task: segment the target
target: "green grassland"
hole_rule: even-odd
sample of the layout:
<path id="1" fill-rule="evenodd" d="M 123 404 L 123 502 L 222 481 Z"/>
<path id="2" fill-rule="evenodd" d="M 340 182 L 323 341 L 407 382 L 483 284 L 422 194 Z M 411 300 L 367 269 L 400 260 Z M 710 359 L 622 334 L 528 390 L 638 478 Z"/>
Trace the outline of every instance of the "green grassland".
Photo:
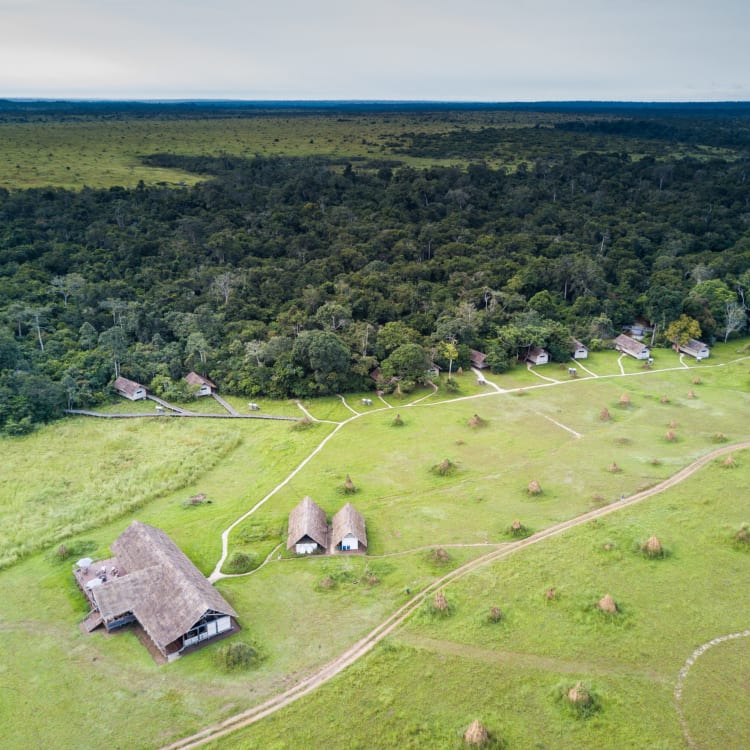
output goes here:
<path id="1" fill-rule="evenodd" d="M 43 119 L 30 122 L 0 121 L 0 187 L 11 189 L 52 186 L 74 189 L 117 186 L 134 187 L 141 181 L 148 184 L 190 185 L 202 178 L 180 170 L 146 167 L 141 160 L 142 156 L 161 152 L 182 155 L 231 155 L 248 158 L 256 155 L 313 156 L 372 160 L 387 159 L 418 167 L 442 165 L 462 165 L 480 158 L 492 166 L 513 169 L 549 152 L 550 144 L 578 152 L 630 152 L 635 159 L 647 154 L 661 157 L 666 153 L 706 158 L 720 151 L 695 146 L 619 137 L 563 133 L 550 130 L 550 125 L 572 116 L 547 112 L 475 112 L 393 113 L 348 113 L 341 117 L 312 113 L 289 115 L 278 113 L 221 118 L 133 119 Z M 485 131 L 490 139 L 480 140 L 466 154 L 466 135 Z M 437 136 L 445 139 L 438 144 L 416 152 L 412 144 Z"/>
<path id="2" fill-rule="evenodd" d="M 552 385 L 519 368 L 491 379 L 508 393 L 499 393 L 468 373 L 458 378 L 460 392 L 423 390 L 364 408 L 359 395 L 347 396 L 358 417 L 337 398 L 304 402 L 315 418 L 347 422 L 299 472 L 231 533 L 229 552 L 248 552 L 258 567 L 249 575 L 220 580 L 217 586 L 237 610 L 243 629 L 234 639 L 257 646 L 262 659 L 250 672 L 224 672 L 214 659 L 221 644 L 213 644 L 166 667 L 157 667 L 131 632 L 83 635 L 77 626 L 87 609 L 58 545 L 98 557 L 134 517 L 164 528 L 205 574 L 221 557 L 220 533 L 282 482 L 336 427 L 320 421 L 300 430 L 294 423 L 265 420 L 150 419 L 100 420 L 78 417 L 42 429 L 26 438 L 4 440 L 4 469 L 0 485 L 4 555 L 25 557 L 0 572 L 3 593 L 0 708 L 5 746 L 153 748 L 217 722 L 282 691 L 335 657 L 441 575 L 509 539 L 508 527 L 516 518 L 534 532 L 655 484 L 719 445 L 747 440 L 750 364 L 735 343 L 718 347 L 700 368 L 683 368 L 673 352 L 658 350 L 657 369 L 622 377 L 615 352 L 597 352 L 589 368 L 602 376 L 571 379 L 554 365 L 539 372 L 563 381 Z M 731 537 L 749 517 L 750 454 L 737 452 L 734 469 L 717 461 L 669 492 L 498 561 L 446 587 L 450 616 L 436 617 L 427 604 L 369 656 L 305 699 L 253 727 L 223 739 L 219 746 L 284 748 L 322 742 L 332 747 L 461 747 L 461 730 L 478 717 L 505 747 L 684 747 L 672 696 L 678 672 L 694 648 L 715 637 L 748 628 L 746 586 L 750 557 Z M 331 515 L 350 499 L 367 518 L 368 556 L 291 558 L 283 546 L 288 511 L 307 493 Z M 684 686 L 683 709 L 697 739 L 715 714 L 727 728 L 721 747 L 746 747 L 741 708 L 726 692 L 743 688 L 746 672 L 713 682 L 713 669 L 730 671 L 746 653 L 739 642 L 716 647 L 697 661 Z M 588 719 L 576 718 L 557 694 L 580 678 L 592 688 L 598 708 Z M 645 560 L 636 549 L 655 533 L 668 550 L 665 559 Z M 605 593 L 613 594 L 621 613 L 607 619 L 592 606 Z M 302 415 L 295 403 L 262 402 L 263 412 Z M 430 469 L 447 457 L 456 467 L 444 477 Z M 185 501 L 200 491 L 212 502 L 193 507 Z M 486 622 L 492 605 L 504 612 L 499 624 Z M 342 493 L 346 473 L 357 486 L 354 496 Z M 530 480 L 541 483 L 542 495 L 528 495 Z M 448 559 L 435 560 L 434 547 L 444 546 Z M 551 602 L 543 597 L 550 586 L 559 593 Z M 626 391 L 632 406 L 617 405 Z M 478 413 L 481 426 L 467 424 Z M 612 419 L 599 419 L 606 406 Z M 404 425 L 392 425 L 397 411 Z"/>

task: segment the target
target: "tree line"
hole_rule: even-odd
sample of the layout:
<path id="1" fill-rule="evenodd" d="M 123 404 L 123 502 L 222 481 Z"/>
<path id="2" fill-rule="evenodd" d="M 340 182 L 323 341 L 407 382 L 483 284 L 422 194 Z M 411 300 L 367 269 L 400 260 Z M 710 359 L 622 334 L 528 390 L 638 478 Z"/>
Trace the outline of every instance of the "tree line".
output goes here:
<path id="1" fill-rule="evenodd" d="M 494 371 L 509 369 L 530 346 L 545 346 L 557 362 L 569 359 L 571 335 L 599 347 L 639 315 L 655 322 L 661 335 L 684 316 L 705 340 L 723 339 L 745 328 L 750 275 L 750 198 L 747 155 L 740 153 L 700 158 L 565 150 L 529 159 L 510 172 L 476 160 L 465 167 L 412 168 L 395 162 L 314 158 L 266 158 L 149 156 L 148 164 L 191 170 L 211 177 L 191 188 L 148 186 L 75 191 L 50 188 L 0 193 L 0 430 L 15 435 L 60 415 L 66 407 L 94 405 L 110 397 L 112 379 L 121 373 L 172 399 L 190 396 L 181 378 L 191 369 L 210 376 L 226 392 L 246 396 L 301 397 L 371 388 L 400 378 L 404 388 L 421 379 L 433 362 L 446 369 L 469 366 L 472 347 L 484 351 Z M 528 134 L 537 144 L 542 131 Z"/>

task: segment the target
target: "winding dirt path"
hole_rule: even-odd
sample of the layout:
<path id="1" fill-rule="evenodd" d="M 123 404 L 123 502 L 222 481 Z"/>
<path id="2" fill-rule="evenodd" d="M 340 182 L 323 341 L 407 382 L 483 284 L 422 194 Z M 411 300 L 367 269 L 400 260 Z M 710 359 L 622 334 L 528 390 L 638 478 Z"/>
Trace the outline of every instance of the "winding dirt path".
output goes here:
<path id="1" fill-rule="evenodd" d="M 430 594 L 488 565 L 594 519 L 608 515 L 658 494 L 679 484 L 722 455 L 739 450 L 750 449 L 750 440 L 715 449 L 706 454 L 665 480 L 648 489 L 550 527 L 528 537 L 493 550 L 453 570 L 435 581 L 397 610 L 393 614 L 337 657 L 309 676 L 287 690 L 253 707 L 162 748 L 162 750 L 184 750 L 198 747 L 258 721 L 274 713 L 324 684 L 371 651 L 376 645 L 402 625 Z"/>

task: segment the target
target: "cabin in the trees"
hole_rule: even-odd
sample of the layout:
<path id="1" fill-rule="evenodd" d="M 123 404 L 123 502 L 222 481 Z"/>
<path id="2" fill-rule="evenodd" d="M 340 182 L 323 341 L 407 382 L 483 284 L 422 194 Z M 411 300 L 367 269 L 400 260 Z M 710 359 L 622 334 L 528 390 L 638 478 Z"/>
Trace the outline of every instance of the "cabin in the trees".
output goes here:
<path id="1" fill-rule="evenodd" d="M 102 625 L 109 631 L 136 621 L 160 654 L 168 661 L 178 658 L 185 649 L 236 629 L 237 613 L 215 589 L 163 530 L 135 520 L 111 545 L 115 558 L 95 563 L 88 559 L 80 560 L 74 573 L 77 581 L 92 605 L 92 611 L 83 624 L 90 631 Z"/>
<path id="2" fill-rule="evenodd" d="M 199 397 L 206 396 L 211 396 L 217 389 L 217 385 L 210 380 L 192 371 L 183 379 L 191 386 L 196 389 L 195 395 Z"/>
<path id="3" fill-rule="evenodd" d="M 543 365 L 549 363 L 549 354 L 544 348 L 532 347 L 528 352 L 525 360 L 533 365 Z"/>
<path id="4" fill-rule="evenodd" d="M 355 551 L 366 552 L 367 548 L 367 541 L 364 517 L 348 502 L 344 507 L 335 514 L 332 521 L 332 527 L 331 548 L 343 552 L 351 552 Z"/>
<path id="5" fill-rule="evenodd" d="M 136 382 L 120 376 L 114 382 L 114 388 L 118 394 L 132 401 L 144 399 L 147 397 L 147 391 L 146 387 Z"/>
<path id="6" fill-rule="evenodd" d="M 621 333 L 614 341 L 615 349 L 620 352 L 639 360 L 648 360 L 651 355 L 648 347 L 644 344 L 631 337 Z"/>
<path id="7" fill-rule="evenodd" d="M 298 554 L 310 554 L 320 551 L 326 552 L 328 548 L 328 525 L 325 513 L 308 495 L 290 512 L 288 530 L 287 549 L 293 550 Z"/>
<path id="8" fill-rule="evenodd" d="M 632 337 L 639 338 L 652 334 L 654 329 L 650 322 L 643 318 L 638 317 L 632 324 L 622 329 Z"/>
<path id="9" fill-rule="evenodd" d="M 675 344 L 676 350 L 694 357 L 698 360 L 704 359 L 710 357 L 710 348 L 704 343 L 692 338 L 685 344 Z"/>
<path id="10" fill-rule="evenodd" d="M 484 353 L 477 350 L 471 349 L 471 364 L 473 368 L 480 369 L 484 369 L 489 366 L 486 361 L 487 355 Z"/>
<path id="11" fill-rule="evenodd" d="M 577 360 L 582 359 L 586 359 L 588 356 L 588 348 L 581 342 L 573 337 L 572 342 L 572 357 Z"/>

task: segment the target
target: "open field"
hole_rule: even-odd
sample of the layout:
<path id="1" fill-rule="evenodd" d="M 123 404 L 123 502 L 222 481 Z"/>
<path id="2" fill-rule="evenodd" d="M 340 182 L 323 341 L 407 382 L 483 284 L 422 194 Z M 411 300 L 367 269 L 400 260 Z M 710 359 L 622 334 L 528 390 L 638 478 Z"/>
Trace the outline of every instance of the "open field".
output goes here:
<path id="1" fill-rule="evenodd" d="M 3 598 L 0 708 L 11 717 L 3 729 L 7 747 L 104 745 L 155 748 L 250 707 L 313 674 L 440 576 L 510 539 L 507 528 L 517 518 L 533 532 L 654 485 L 714 448 L 748 439 L 750 360 L 738 358 L 736 341 L 700 367 L 701 385 L 671 352 L 663 351 L 666 370 L 613 375 L 614 353 L 598 353 L 597 369 L 609 368 L 609 376 L 547 384 L 536 378 L 521 396 L 478 387 L 468 372 L 466 389 L 452 398 L 442 390 L 413 393 L 397 405 L 405 425 L 393 427 L 394 411 L 378 400 L 357 418 L 338 398 L 304 403 L 316 419 L 349 420 L 290 481 L 271 493 L 336 426 L 320 422 L 300 431 L 288 423 L 259 420 L 67 420 L 25 438 L 4 441 L 3 499 L 14 490 L 3 527 L 23 532 L 46 550 L 0 571 Z M 745 592 L 750 556 L 732 543 L 732 536 L 749 517 L 750 454 L 736 453 L 735 469 L 715 462 L 670 491 L 485 567 L 446 587 L 450 616 L 437 618 L 426 605 L 369 656 L 311 695 L 275 716 L 220 741 L 220 747 L 289 747 L 321 742 L 333 747 L 459 747 L 462 728 L 478 717 L 509 747 L 631 747 L 684 747 L 672 696 L 678 672 L 694 649 L 714 637 L 749 628 Z M 132 633 L 82 635 L 77 625 L 86 612 L 68 565 L 53 553 L 61 541 L 99 557 L 133 517 L 164 528 L 205 574 L 212 570 L 221 553 L 220 532 L 265 496 L 269 499 L 231 533 L 229 552 L 247 551 L 261 567 L 249 575 L 219 581 L 218 587 L 239 612 L 243 630 L 236 638 L 257 645 L 263 658 L 251 672 L 225 673 L 214 662 L 215 643 L 166 667 L 156 667 Z M 331 515 L 350 499 L 368 519 L 368 557 L 290 559 L 283 547 L 288 510 L 308 493 Z M 684 707 L 699 724 L 715 711 L 721 684 L 707 685 L 699 660 L 685 683 Z M 554 693 L 579 679 L 590 685 L 599 702 L 590 719 L 575 719 Z M 65 537 L 51 519 L 36 512 L 42 493 L 51 512 L 74 512 L 89 521 L 88 530 Z M 658 534 L 668 553 L 664 560 L 645 560 L 636 549 L 650 534 Z M 723 670 L 744 657 L 729 645 L 708 653 Z M 592 608 L 601 595 L 611 592 L 622 611 L 608 619 Z M 136 512 L 102 500 L 132 496 L 142 492 Z M 735 702 L 723 699 L 729 706 L 720 718 L 729 727 L 739 719 Z M 449 457 L 455 471 L 440 477 L 429 469 Z M 186 508 L 186 499 L 205 492 L 212 504 Z M 348 472 L 358 488 L 352 497 L 339 491 Z M 504 613 L 499 624 L 486 623 L 491 605 Z M 533 478 L 544 491 L 535 497 L 526 490 Z M 443 545 L 448 559 L 436 562 L 434 547 Z M 631 407 L 617 406 L 622 392 L 630 394 Z M 358 411 L 365 411 L 356 395 L 346 399 Z M 478 428 L 466 424 L 475 413 L 484 421 Z M 501 376 L 492 376 L 502 389 L 514 388 Z M 559 596 L 546 602 L 543 593 L 552 586 Z M 99 489 L 93 496 L 84 490 L 93 480 Z M 300 415 L 295 404 L 278 405 Z M 613 419 L 600 421 L 605 406 Z"/>
<path id="2" fill-rule="evenodd" d="M 534 155 L 549 152 L 549 139 L 575 151 L 628 151 L 634 158 L 671 153 L 705 159 L 715 154 L 730 155 L 719 150 L 646 140 L 634 142 L 631 138 L 564 133 L 558 134 L 548 129 L 553 123 L 572 119 L 571 115 L 548 112 L 477 111 L 473 112 L 375 113 L 316 114 L 254 113 L 242 117 L 153 119 L 143 118 L 57 120 L 53 118 L 30 122 L 0 121 L 0 188 L 13 189 L 52 186 L 74 189 L 117 186 L 134 187 L 142 180 L 146 184 L 191 185 L 202 177 L 185 171 L 145 167 L 140 158 L 149 154 L 263 156 L 321 156 L 371 160 L 386 159 L 417 167 L 444 165 L 465 165 L 470 159 L 483 158 L 489 165 L 514 170 L 520 162 L 530 163 Z M 470 158 L 447 143 L 434 153 L 408 153 L 415 136 L 447 135 L 460 138 L 483 129 L 498 129 L 496 135 Z M 520 149 L 514 133 L 522 129 L 524 148 Z"/>

